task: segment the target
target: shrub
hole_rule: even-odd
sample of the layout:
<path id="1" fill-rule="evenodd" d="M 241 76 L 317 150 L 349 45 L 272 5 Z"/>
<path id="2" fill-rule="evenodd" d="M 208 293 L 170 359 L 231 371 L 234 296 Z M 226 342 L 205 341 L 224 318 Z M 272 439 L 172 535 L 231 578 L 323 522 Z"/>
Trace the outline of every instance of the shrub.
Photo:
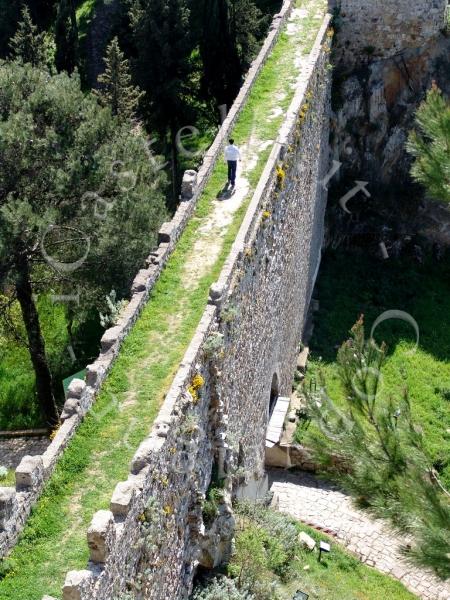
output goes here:
<path id="1" fill-rule="evenodd" d="M 192 599 L 195 600 L 256 600 L 255 596 L 254 596 L 247 591 L 239 589 L 234 581 L 225 577 L 223 577 L 214 579 L 205 587 L 194 592 Z"/>

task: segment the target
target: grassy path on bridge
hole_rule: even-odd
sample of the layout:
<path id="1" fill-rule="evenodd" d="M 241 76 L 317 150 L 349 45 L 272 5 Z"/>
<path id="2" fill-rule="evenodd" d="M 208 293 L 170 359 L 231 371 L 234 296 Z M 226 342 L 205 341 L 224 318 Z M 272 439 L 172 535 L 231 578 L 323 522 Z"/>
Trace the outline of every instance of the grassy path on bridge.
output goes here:
<path id="1" fill-rule="evenodd" d="M 294 94 L 296 81 L 302 67 L 302 60 L 310 51 L 326 10 L 326 0 L 297 0 L 297 7 L 260 75 L 234 130 L 234 137 L 248 155 L 242 167 L 241 179 L 246 194 L 236 192 L 238 200 L 218 202 L 216 198 L 226 180 L 226 166 L 222 162 L 217 165 L 196 210 L 140 318 L 128 337 L 93 409 L 83 423 L 60 461 L 26 527 L 19 543 L 3 565 L 0 584 L 0 600 L 41 600 L 45 593 L 60 598 L 66 571 L 85 568 L 88 557 L 86 531 L 95 511 L 108 507 L 112 492 L 117 482 L 127 478 L 130 461 L 139 444 L 148 433 L 205 308 L 210 285 L 217 279 L 238 230 L 250 198 L 266 162 L 287 108 Z M 201 253 L 196 255 L 202 245 L 212 250 L 213 260 Z"/>

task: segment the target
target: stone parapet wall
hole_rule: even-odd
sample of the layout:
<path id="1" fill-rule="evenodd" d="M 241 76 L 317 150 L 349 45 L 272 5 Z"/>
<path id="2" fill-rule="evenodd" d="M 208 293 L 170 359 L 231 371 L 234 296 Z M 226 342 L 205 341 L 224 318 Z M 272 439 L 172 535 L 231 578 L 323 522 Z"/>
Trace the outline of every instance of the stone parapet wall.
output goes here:
<path id="1" fill-rule="evenodd" d="M 418 48 L 426 44 L 432 39 L 437 38 L 446 25 L 447 0 L 385 0 L 332 0 L 331 4 L 336 16 L 337 35 L 336 40 L 336 52 L 337 62 L 349 66 L 366 62 L 370 59 L 385 58 L 390 58 L 408 49 Z"/>
<path id="2" fill-rule="evenodd" d="M 172 220 L 162 225 L 159 235 L 159 247 L 148 256 L 146 268 L 139 271 L 132 285 L 130 301 L 120 316 L 118 323 L 104 333 L 101 342 L 101 352 L 97 360 L 87 367 L 86 381 L 75 380 L 71 383 L 62 416 L 63 424 L 43 455 L 24 458 L 16 470 L 16 488 L 0 488 L 0 557 L 5 556 L 15 544 L 33 506 L 38 499 L 46 482 L 51 475 L 58 461 L 86 414 L 92 407 L 104 381 L 111 369 L 123 343 L 147 302 L 150 294 L 194 211 L 198 201 L 208 182 L 217 160 L 221 159 L 224 144 L 231 133 L 238 117 L 245 106 L 251 90 L 275 43 L 294 5 L 294 0 L 285 0 L 280 11 L 274 18 L 263 46 L 248 72 L 244 84 L 204 159 L 198 174 L 189 171 L 183 183 L 181 202 Z"/>
<path id="3" fill-rule="evenodd" d="M 233 516 L 223 510 L 213 528 L 206 529 L 203 512 L 206 493 L 213 477 L 226 478 L 229 486 L 223 492 L 228 500 L 232 482 L 261 476 L 264 470 L 264 446 L 271 392 L 285 395 L 290 389 L 306 316 L 320 259 L 326 191 L 322 183 L 329 165 L 328 124 L 330 87 L 329 55 L 331 40 L 329 15 L 324 20 L 285 120 L 218 282 L 211 287 L 209 303 L 167 395 L 149 437 L 142 442 L 133 459 L 128 480 L 117 485 L 108 510 L 97 512 L 87 533 L 91 559 L 85 571 L 68 572 L 63 592 L 64 600 L 118 600 L 125 591 L 140 589 L 142 596 L 151 600 L 184 599 L 189 597 L 196 565 L 214 566 L 222 558 L 221 545 L 233 537 Z"/>

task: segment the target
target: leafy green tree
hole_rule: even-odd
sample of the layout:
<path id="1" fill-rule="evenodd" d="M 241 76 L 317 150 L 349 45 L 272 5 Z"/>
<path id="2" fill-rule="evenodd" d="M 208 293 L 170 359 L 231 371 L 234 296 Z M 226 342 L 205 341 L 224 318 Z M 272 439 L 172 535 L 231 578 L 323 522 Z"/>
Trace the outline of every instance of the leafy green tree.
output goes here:
<path id="1" fill-rule="evenodd" d="M 137 108 L 140 101 L 144 94 L 140 91 L 138 87 L 132 85 L 129 64 L 120 48 L 117 36 L 108 44 L 105 60 L 105 72 L 97 78 L 101 88 L 94 92 L 98 96 L 100 103 L 104 106 L 109 106 L 113 114 L 122 120 L 129 121 L 135 117 Z"/>
<path id="2" fill-rule="evenodd" d="M 342 345 L 338 353 L 339 374 L 346 400 L 346 408 L 340 409 L 327 394 L 324 379 L 319 392 L 310 393 L 306 390 L 310 414 L 318 427 L 308 430 L 307 442 L 313 449 L 314 457 L 324 473 L 334 479 L 362 505 L 381 517 L 389 518 L 395 526 L 414 535 L 417 543 L 409 552 L 410 557 L 434 569 L 442 578 L 450 577 L 450 495 L 443 487 L 424 448 L 422 430 L 413 421 L 408 393 L 405 389 L 401 398 L 381 393 L 382 369 L 386 359 L 386 346 L 378 347 L 373 340 L 365 341 L 362 317 L 352 329 L 350 339 Z"/>
<path id="3" fill-rule="evenodd" d="M 53 76 L 28 64 L 1 62 L 0 70 L 0 288 L 9 290 L 19 303 L 26 331 L 30 356 L 35 371 L 38 402 L 47 421 L 52 424 L 58 420 L 53 385 L 34 295 L 51 291 L 72 296 L 78 289 L 82 305 L 94 304 L 113 289 L 123 295 L 151 248 L 156 243 L 159 226 L 166 216 L 163 189 L 165 182 L 155 157 L 149 155 L 145 138 L 139 131 L 133 131 L 113 117 L 109 108 L 101 108 L 93 94 L 82 94 L 78 75 L 59 74 Z"/>
<path id="4" fill-rule="evenodd" d="M 78 30 L 74 0 L 60 0 L 55 25 L 55 39 L 56 47 L 55 62 L 58 72 L 65 71 L 71 74 L 78 65 Z"/>
<path id="5" fill-rule="evenodd" d="M 45 42 L 45 33 L 39 33 L 31 18 L 29 9 L 25 6 L 22 10 L 21 15 L 21 20 L 18 25 L 15 35 L 11 38 L 10 45 L 11 53 L 13 58 L 22 60 L 25 63 L 29 63 L 36 67 L 41 67 L 46 65 L 47 57 Z"/>
<path id="6" fill-rule="evenodd" d="M 408 150 L 416 158 L 411 171 L 413 178 L 424 186 L 431 197 L 441 202 L 450 203 L 450 101 L 446 99 L 435 84 L 428 93 L 426 100 L 419 108 L 416 115 L 417 129 L 411 133 L 408 144 Z"/>
<path id="7" fill-rule="evenodd" d="M 174 202 L 177 196 L 178 168 L 176 137 L 178 130 L 189 122 L 185 119 L 188 111 L 188 98 L 190 93 L 189 78 L 192 70 L 191 57 L 193 40 L 190 34 L 190 13 L 186 0 L 134 0 L 130 12 L 131 22 L 137 54 L 135 65 L 135 77 L 140 87 L 146 94 L 143 104 L 149 125 L 157 132 L 163 141 L 168 134 L 172 161 L 173 197 Z"/>

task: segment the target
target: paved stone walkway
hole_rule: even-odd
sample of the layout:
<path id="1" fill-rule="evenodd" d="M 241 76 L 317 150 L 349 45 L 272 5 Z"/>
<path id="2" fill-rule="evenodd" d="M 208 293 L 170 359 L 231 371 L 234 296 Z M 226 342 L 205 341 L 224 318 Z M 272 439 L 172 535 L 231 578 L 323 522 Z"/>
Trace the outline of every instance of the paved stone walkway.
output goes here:
<path id="1" fill-rule="evenodd" d="M 428 600 L 450 600 L 450 581 L 443 582 L 430 571 L 410 565 L 401 553 L 400 547 L 408 543 L 408 539 L 394 532 L 381 520 L 373 520 L 367 514 L 355 508 L 350 498 L 334 486 L 318 480 L 314 476 L 304 473 L 292 473 L 281 470 L 270 470 L 269 475 L 269 485 L 274 493 L 273 506 L 310 526 L 317 528 L 334 537 L 364 563 L 401 581 L 407 589 L 421 598 Z"/>

